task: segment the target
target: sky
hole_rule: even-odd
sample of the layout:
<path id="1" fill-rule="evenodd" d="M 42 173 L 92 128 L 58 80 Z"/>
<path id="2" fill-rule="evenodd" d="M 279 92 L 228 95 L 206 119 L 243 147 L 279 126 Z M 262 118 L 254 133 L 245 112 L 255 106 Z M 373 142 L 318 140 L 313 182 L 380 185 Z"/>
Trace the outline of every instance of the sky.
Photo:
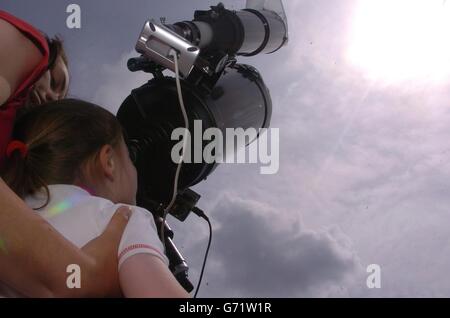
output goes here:
<path id="1" fill-rule="evenodd" d="M 450 34 L 448 4 L 439 0 L 379 0 L 285 0 L 290 30 L 289 45 L 276 53 L 241 60 L 258 68 L 271 92 L 273 103 L 272 127 L 280 129 L 280 171 L 274 175 L 260 175 L 258 165 L 224 165 L 194 189 L 203 195 L 199 205 L 209 216 L 213 224 L 213 241 L 199 297 L 450 297 L 450 279 L 446 272 L 450 266 L 449 196 L 450 174 L 450 114 L 448 104 L 450 96 L 450 45 L 445 42 Z M 58 33 L 64 38 L 69 56 L 71 76 L 70 95 L 95 102 L 114 112 L 131 90 L 149 80 L 148 74 L 129 73 L 126 68 L 127 58 L 138 55 L 132 50 L 145 19 L 165 16 L 168 22 L 191 19 L 196 9 L 206 9 L 217 2 L 202 0 L 176 1 L 106 0 L 86 1 L 42 0 L 36 1 L 2 0 L 0 7 L 32 23 L 50 35 Z M 171 218 L 170 223 L 175 231 L 175 242 L 189 263 L 191 280 L 196 284 L 205 252 L 208 235 L 208 226 L 194 215 L 182 224 Z M 80 30 L 67 30 L 65 9 L 70 2 L 79 4 L 82 11 L 82 26 Z M 378 263 L 381 270 L 381 288 L 371 289 L 366 286 L 367 266 Z M 226 6 L 235 9 L 244 8 L 245 1 L 222 1 Z"/>

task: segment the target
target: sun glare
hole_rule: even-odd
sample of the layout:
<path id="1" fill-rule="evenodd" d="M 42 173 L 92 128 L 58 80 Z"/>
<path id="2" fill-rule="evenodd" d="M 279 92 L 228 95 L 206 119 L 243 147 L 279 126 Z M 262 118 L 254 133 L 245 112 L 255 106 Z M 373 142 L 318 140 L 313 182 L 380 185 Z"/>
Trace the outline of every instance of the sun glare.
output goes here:
<path id="1" fill-rule="evenodd" d="M 450 74 L 450 1 L 442 0 L 359 0 L 354 14 L 348 56 L 349 61 L 355 66 L 362 70 L 372 79 L 393 82 L 408 80 L 442 81 L 449 78 Z"/>

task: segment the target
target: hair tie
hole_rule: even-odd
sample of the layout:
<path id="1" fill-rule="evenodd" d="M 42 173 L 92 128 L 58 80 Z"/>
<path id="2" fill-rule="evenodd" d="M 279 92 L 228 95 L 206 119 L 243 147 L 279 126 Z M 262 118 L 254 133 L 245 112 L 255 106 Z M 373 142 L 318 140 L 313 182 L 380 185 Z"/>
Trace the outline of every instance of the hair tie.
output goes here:
<path id="1" fill-rule="evenodd" d="M 7 158 L 11 158 L 12 154 L 16 151 L 19 151 L 22 159 L 25 159 L 28 153 L 28 149 L 27 145 L 22 142 L 23 141 L 13 140 L 8 145 L 6 150 L 6 154 Z"/>

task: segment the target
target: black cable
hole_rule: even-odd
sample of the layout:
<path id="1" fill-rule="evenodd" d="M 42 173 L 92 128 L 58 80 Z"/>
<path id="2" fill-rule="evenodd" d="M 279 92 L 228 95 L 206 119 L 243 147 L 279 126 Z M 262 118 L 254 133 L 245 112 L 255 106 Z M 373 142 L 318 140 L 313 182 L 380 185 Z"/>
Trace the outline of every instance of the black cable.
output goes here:
<path id="1" fill-rule="evenodd" d="M 210 247 L 212 240 L 212 226 L 210 221 L 203 211 L 196 207 L 195 206 L 193 210 L 192 211 L 200 217 L 204 219 L 208 222 L 209 228 L 209 239 L 207 248 L 204 259 L 200 276 L 196 290 L 194 297 L 195 298 L 197 297 L 203 276 L 206 263 L 210 248 Z"/>

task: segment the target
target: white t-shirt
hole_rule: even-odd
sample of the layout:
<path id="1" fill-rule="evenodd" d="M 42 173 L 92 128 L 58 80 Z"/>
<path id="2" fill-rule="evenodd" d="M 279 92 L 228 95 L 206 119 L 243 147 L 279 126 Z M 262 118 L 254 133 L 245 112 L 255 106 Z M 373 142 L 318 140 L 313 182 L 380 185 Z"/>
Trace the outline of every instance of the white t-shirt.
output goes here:
<path id="1" fill-rule="evenodd" d="M 47 206 L 37 211 L 50 224 L 59 232 L 76 246 L 80 247 L 102 234 L 113 215 L 122 204 L 115 204 L 106 199 L 90 195 L 87 191 L 72 185 L 49 185 L 50 200 Z M 133 213 L 122 236 L 118 252 L 119 270 L 125 260 L 134 255 L 142 253 L 149 254 L 159 258 L 169 267 L 169 261 L 163 251 L 163 246 L 158 236 L 153 216 L 150 212 L 140 207 L 132 206 Z M 26 204 L 35 210 L 45 204 L 45 196 L 39 194 L 25 199 Z M 14 297 L 20 295 L 0 283 L 0 296 Z"/>

